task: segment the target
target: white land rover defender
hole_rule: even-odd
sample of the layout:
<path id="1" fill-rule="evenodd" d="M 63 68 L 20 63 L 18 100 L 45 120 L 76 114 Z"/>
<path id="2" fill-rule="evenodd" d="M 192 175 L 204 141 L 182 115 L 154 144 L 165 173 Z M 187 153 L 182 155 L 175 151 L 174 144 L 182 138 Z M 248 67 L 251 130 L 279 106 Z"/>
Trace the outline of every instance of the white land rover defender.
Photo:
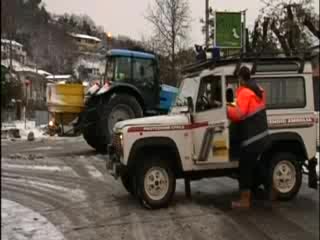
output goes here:
<path id="1" fill-rule="evenodd" d="M 180 91 L 169 115 L 136 119 L 119 122 L 115 125 L 112 143 L 108 147 L 110 157 L 107 161 L 107 169 L 116 179 L 120 177 L 126 190 L 139 199 L 146 208 L 160 208 L 168 205 L 175 192 L 176 179 L 184 177 L 186 185 L 186 191 L 190 192 L 190 180 L 197 180 L 203 178 L 223 176 L 237 177 L 239 153 L 239 146 L 236 142 L 237 134 L 227 117 L 227 103 L 232 101 L 233 95 L 230 89 L 235 89 L 238 84 L 236 74 L 241 66 L 247 66 L 252 71 L 252 75 L 265 90 L 267 95 L 267 111 L 271 142 L 259 156 L 260 166 L 264 166 L 265 171 L 257 171 L 255 179 L 256 185 L 263 184 L 269 190 L 272 183 L 277 192 L 278 200 L 288 200 L 294 198 L 301 186 L 303 173 L 308 174 L 309 182 L 309 187 L 317 188 L 316 160 L 316 131 L 313 92 L 312 71 L 310 62 L 297 58 L 260 58 L 256 60 L 248 58 L 242 58 L 206 62 L 189 66 L 184 72 L 184 79 L 181 84 Z"/>

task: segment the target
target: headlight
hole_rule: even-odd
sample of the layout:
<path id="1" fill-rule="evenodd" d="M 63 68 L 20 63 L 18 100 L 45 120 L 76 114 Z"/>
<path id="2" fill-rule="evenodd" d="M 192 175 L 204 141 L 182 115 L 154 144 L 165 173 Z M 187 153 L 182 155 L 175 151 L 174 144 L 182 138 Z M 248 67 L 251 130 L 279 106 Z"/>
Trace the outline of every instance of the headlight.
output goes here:
<path id="1" fill-rule="evenodd" d="M 54 126 L 54 121 L 52 120 L 50 121 L 49 122 L 49 126 L 52 127 Z"/>
<path id="2" fill-rule="evenodd" d="M 121 147 L 123 148 L 123 134 L 122 133 L 119 135 Z"/>
<path id="3" fill-rule="evenodd" d="M 112 145 L 117 153 L 121 155 L 123 155 L 123 137 L 122 133 L 114 133 L 112 139 Z"/>

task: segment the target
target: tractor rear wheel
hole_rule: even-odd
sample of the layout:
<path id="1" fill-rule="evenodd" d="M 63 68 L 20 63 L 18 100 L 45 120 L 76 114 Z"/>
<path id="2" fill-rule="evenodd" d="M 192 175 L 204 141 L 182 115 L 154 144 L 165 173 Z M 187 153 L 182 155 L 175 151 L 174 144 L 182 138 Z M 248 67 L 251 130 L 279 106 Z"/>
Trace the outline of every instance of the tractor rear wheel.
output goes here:
<path id="1" fill-rule="evenodd" d="M 105 100 L 100 102 L 96 112 L 98 121 L 91 126 L 93 131 L 87 132 L 87 138 L 85 137 L 89 145 L 96 149 L 99 152 L 106 152 L 107 146 L 110 142 L 113 132 L 113 128 L 117 122 L 129 119 L 138 118 L 142 117 L 143 113 L 142 108 L 136 98 L 127 94 L 116 94 Z"/>

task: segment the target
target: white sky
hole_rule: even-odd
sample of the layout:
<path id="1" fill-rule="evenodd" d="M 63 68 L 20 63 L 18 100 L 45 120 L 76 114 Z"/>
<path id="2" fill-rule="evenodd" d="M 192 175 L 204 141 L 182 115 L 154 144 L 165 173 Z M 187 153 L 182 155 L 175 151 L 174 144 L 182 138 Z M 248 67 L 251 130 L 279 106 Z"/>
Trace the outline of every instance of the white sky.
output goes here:
<path id="1" fill-rule="evenodd" d="M 152 27 L 145 19 L 146 9 L 148 8 L 148 4 L 152 3 L 152 0 L 63 0 L 43 0 L 47 8 L 51 12 L 60 14 L 65 13 L 85 14 L 88 15 L 99 25 L 103 26 L 106 32 L 110 32 L 114 35 L 125 35 L 135 39 L 140 40 L 144 36 L 149 36 L 152 31 Z M 251 27 L 259 12 L 259 9 L 263 6 L 260 0 L 210 0 L 210 6 L 212 6 L 214 10 L 220 10 L 237 11 L 247 9 L 247 26 Z M 203 43 L 204 37 L 201 32 L 201 26 L 199 19 L 204 16 L 205 0 L 189 0 L 191 13 L 191 30 L 189 35 L 190 39 L 190 44 L 197 43 Z M 314 0 L 315 4 L 315 8 L 319 12 L 319 0 Z"/>

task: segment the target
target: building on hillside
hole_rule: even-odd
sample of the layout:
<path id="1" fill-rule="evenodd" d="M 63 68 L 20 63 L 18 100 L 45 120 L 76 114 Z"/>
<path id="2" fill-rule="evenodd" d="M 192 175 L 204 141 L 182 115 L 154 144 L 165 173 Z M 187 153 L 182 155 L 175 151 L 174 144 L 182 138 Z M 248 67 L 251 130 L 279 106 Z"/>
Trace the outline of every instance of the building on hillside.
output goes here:
<path id="1" fill-rule="evenodd" d="M 18 96 L 21 96 L 21 99 L 11 99 L 15 102 L 22 102 L 24 107 L 27 102 L 28 108 L 28 117 L 32 118 L 37 110 L 46 110 L 46 88 L 48 81 L 46 78 L 47 76 L 51 75 L 50 73 L 40 69 L 36 69 L 25 65 L 13 59 L 12 64 L 12 75 L 16 79 L 12 79 L 20 82 L 20 93 L 17 93 Z M 6 59 L 1 61 L 1 65 L 6 68 L 9 68 L 10 60 Z M 22 114 L 20 113 L 16 115 L 22 116 Z"/>
<path id="2" fill-rule="evenodd" d="M 27 55 L 23 48 L 23 45 L 13 40 L 12 41 L 7 39 L 1 39 L 1 61 L 8 59 L 10 59 L 10 45 L 12 45 L 12 59 L 17 61 L 22 64 L 25 64 Z"/>
<path id="3" fill-rule="evenodd" d="M 29 106 L 32 101 L 32 105 L 36 105 L 38 107 L 36 108 L 41 108 L 45 107 L 46 99 L 46 87 L 47 83 L 46 74 L 45 74 L 31 70 L 26 69 L 22 69 L 16 72 L 19 74 L 19 77 L 23 84 L 22 85 L 23 90 L 22 88 L 23 97 L 24 99 L 28 99 L 28 104 Z"/>
<path id="4" fill-rule="evenodd" d="M 100 39 L 96 37 L 83 34 L 80 34 L 70 33 L 70 35 L 73 39 L 78 48 L 78 51 L 83 52 L 93 52 L 97 51 L 101 44 L 101 39 Z"/>
<path id="5" fill-rule="evenodd" d="M 89 82 L 99 80 L 104 76 L 106 62 L 104 56 L 99 54 L 82 54 L 82 55 L 78 57 L 77 61 L 74 64 L 74 72 L 79 80 Z"/>
<path id="6" fill-rule="evenodd" d="M 101 39 L 91 36 L 83 34 L 79 34 L 71 33 L 71 35 L 78 49 L 77 48 L 78 59 L 74 62 L 73 67 L 73 71 L 75 75 L 78 79 L 82 81 L 89 82 L 99 80 L 103 77 L 104 73 L 105 65 L 105 58 L 103 54 L 103 49 L 104 47 Z"/>

